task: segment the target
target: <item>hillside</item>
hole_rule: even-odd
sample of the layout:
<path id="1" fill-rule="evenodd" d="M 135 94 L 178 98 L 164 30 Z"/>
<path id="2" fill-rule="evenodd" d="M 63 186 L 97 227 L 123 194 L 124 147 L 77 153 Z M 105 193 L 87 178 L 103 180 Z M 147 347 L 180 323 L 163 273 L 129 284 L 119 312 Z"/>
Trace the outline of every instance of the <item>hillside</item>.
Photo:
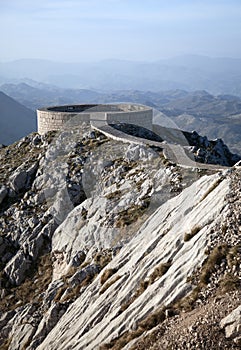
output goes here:
<path id="1" fill-rule="evenodd" d="M 36 116 L 35 112 L 34 112 L 0 91 L 0 143 L 7 145 L 14 142 L 27 135 L 27 134 L 36 130 Z"/>
<path id="2" fill-rule="evenodd" d="M 44 135 L 32 134 L 0 151 L 1 166 L 0 179 L 0 249 L 1 253 L 0 316 L 0 346 L 2 350 L 133 349 L 192 349 L 194 345 L 196 349 L 237 349 L 240 344 L 240 316 L 240 286 L 241 275 L 240 264 L 240 167 L 228 168 L 220 171 L 220 167 L 185 167 L 175 164 L 166 157 L 161 147 L 115 141 L 83 124 L 77 129 L 60 133 L 52 132 Z"/>

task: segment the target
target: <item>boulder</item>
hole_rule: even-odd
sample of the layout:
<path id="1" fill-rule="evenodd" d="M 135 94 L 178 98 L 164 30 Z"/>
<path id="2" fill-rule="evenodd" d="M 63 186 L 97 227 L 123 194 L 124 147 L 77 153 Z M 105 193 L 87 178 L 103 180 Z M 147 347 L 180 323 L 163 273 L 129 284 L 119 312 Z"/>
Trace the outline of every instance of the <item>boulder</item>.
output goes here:
<path id="1" fill-rule="evenodd" d="M 17 193 L 18 193 L 23 190 L 27 190 L 31 185 L 38 166 L 38 163 L 36 163 L 25 169 L 25 165 L 22 165 L 18 168 L 16 170 L 10 177 L 10 187 Z"/>
<path id="2" fill-rule="evenodd" d="M 226 338 L 229 338 L 235 340 L 233 341 L 241 346 L 241 305 L 235 309 L 227 316 L 221 320 L 220 325 L 221 328 L 225 330 L 225 334 Z"/>
<path id="3" fill-rule="evenodd" d="M 26 277 L 26 273 L 30 267 L 31 263 L 31 261 L 25 257 L 24 251 L 20 250 L 19 250 L 17 254 L 11 259 L 7 265 L 4 270 L 8 277 L 10 282 L 14 285 L 20 285 Z"/>
<path id="4" fill-rule="evenodd" d="M 18 193 L 19 192 L 25 188 L 27 181 L 27 172 L 24 170 L 19 170 L 17 169 L 12 175 L 10 178 L 10 185 L 13 190 Z"/>

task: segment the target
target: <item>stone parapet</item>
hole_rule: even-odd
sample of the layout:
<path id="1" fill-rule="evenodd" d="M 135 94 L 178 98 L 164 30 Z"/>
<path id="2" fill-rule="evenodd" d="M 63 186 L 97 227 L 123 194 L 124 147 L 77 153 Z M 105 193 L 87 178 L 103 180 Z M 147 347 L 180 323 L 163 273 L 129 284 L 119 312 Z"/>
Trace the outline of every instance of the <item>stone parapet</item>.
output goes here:
<path id="1" fill-rule="evenodd" d="M 47 132 L 47 131 L 58 130 L 80 125 L 82 122 L 89 123 L 91 119 L 104 120 L 108 123 L 126 123 L 133 124 L 152 130 L 152 119 L 153 113 L 152 108 L 143 105 L 133 104 L 93 105 L 88 105 L 78 105 L 56 106 L 39 109 L 37 111 L 38 133 L 43 134 Z"/>

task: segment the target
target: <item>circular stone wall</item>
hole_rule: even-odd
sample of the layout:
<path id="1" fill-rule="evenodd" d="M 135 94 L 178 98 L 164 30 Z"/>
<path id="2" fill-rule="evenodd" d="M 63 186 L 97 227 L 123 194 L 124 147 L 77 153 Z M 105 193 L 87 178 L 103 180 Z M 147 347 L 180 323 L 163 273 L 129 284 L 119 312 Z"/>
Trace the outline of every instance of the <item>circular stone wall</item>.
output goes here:
<path id="1" fill-rule="evenodd" d="M 119 123 L 126 123 L 133 124 L 152 130 L 152 117 L 153 115 L 152 108 L 143 105 L 131 104 L 107 104 L 103 105 L 95 104 L 83 104 L 79 105 L 72 105 L 48 107 L 37 110 L 38 133 L 43 134 L 49 131 L 62 129 L 65 125 L 70 127 L 73 126 L 77 126 L 82 122 L 90 123 L 93 120 L 103 120 L 110 124 Z"/>

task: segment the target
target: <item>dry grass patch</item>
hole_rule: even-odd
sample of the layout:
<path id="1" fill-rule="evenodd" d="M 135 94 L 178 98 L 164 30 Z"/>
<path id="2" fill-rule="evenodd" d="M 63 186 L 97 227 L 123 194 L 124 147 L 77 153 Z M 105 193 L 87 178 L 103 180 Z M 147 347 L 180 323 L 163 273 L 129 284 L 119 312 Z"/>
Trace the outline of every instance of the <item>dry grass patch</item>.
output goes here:
<path id="1" fill-rule="evenodd" d="M 161 277 L 167 272 L 171 265 L 171 262 L 165 262 L 167 263 L 162 263 L 157 267 L 155 269 L 151 275 L 150 274 L 149 280 L 149 284 L 150 284 L 154 283 L 157 279 Z"/>
<path id="2" fill-rule="evenodd" d="M 239 290 L 241 287 L 241 282 L 238 276 L 234 276 L 234 275 L 230 273 L 227 273 L 221 278 L 220 283 L 220 290 L 223 294 L 224 293 L 230 292 L 234 290 Z"/>
<path id="3" fill-rule="evenodd" d="M 80 296 L 80 292 L 83 287 L 87 287 L 90 283 L 92 283 L 96 276 L 97 275 L 88 275 L 81 283 L 71 288 L 69 286 L 69 289 L 67 293 L 61 298 L 60 296 L 61 302 L 65 302 L 69 301 L 73 302 L 74 301 Z M 63 292 L 67 291 L 65 287 Z M 63 296 L 63 293 L 62 294 Z"/>
<path id="4" fill-rule="evenodd" d="M 185 242 L 189 241 L 192 238 L 201 230 L 201 227 L 199 226 L 194 226 L 190 232 L 189 233 L 185 233 L 184 236 L 184 238 L 183 238 Z"/>
<path id="5" fill-rule="evenodd" d="M 53 270 L 52 265 L 52 261 L 50 253 L 41 256 L 36 264 L 37 270 L 33 268 L 29 275 L 22 284 L 16 287 L 6 288 L 7 294 L 0 302 L 0 308 L 2 312 L 15 309 L 17 304 L 19 306 L 32 302 L 37 302 L 37 303 L 41 301 L 39 296 L 42 292 L 46 290 L 48 286 L 52 279 L 52 272 Z"/>
<path id="6" fill-rule="evenodd" d="M 0 342 L 0 346 L 1 350 L 8 350 L 12 340 L 12 336 L 11 338 L 7 338 L 2 344 Z"/>
<path id="7" fill-rule="evenodd" d="M 113 350 L 120 350 L 124 348 L 124 346 L 134 339 L 138 338 L 139 337 L 146 331 L 150 330 L 158 325 L 164 321 L 166 317 L 165 314 L 165 308 L 163 308 L 149 315 L 144 319 L 137 324 L 137 329 L 133 331 L 128 331 L 122 334 L 120 337 L 113 340 L 109 343 L 108 343 L 101 345 L 99 349 L 102 350 L 112 349 Z"/>
<path id="8" fill-rule="evenodd" d="M 199 296 L 200 290 L 201 292 L 201 287 L 199 286 L 197 287 L 195 287 L 191 292 L 191 293 L 177 301 L 174 305 L 174 309 L 178 310 L 182 310 L 189 311 L 193 310 L 195 303 L 197 300 Z"/>
<path id="9" fill-rule="evenodd" d="M 211 275 L 214 273 L 218 265 L 220 265 L 222 261 L 226 259 L 230 249 L 227 244 L 220 244 L 213 249 L 209 254 L 202 268 L 198 277 L 198 281 L 196 286 L 190 294 L 181 299 L 174 305 L 177 310 L 184 309 L 182 310 L 189 311 L 194 308 L 196 300 L 199 298 L 200 291 L 209 283 Z M 236 281 L 232 278 L 222 282 L 224 287 L 224 285 L 236 286 Z M 188 278 L 187 282 L 192 282 L 192 278 Z"/>
<path id="10" fill-rule="evenodd" d="M 115 276 L 108 281 L 109 282 L 104 283 L 103 287 L 100 289 L 99 293 L 102 294 L 112 285 L 122 277 L 119 275 L 117 275 Z"/>
<path id="11" fill-rule="evenodd" d="M 120 190 L 116 190 L 116 191 L 110 193 L 105 196 L 108 200 L 115 199 L 119 199 L 121 196 L 121 192 Z"/>
<path id="12" fill-rule="evenodd" d="M 218 188 L 218 186 L 222 181 L 223 180 L 221 177 L 215 181 L 212 185 L 203 196 L 200 201 L 200 202 L 204 200 L 217 186 Z"/>
<path id="13" fill-rule="evenodd" d="M 113 268 L 105 270 L 103 274 L 102 275 L 100 281 L 102 286 L 111 276 L 113 276 L 117 271 L 117 269 L 116 268 Z"/>
<path id="14" fill-rule="evenodd" d="M 200 276 L 200 281 L 201 285 L 207 285 L 209 281 L 210 277 L 215 270 L 215 265 L 220 265 L 223 259 L 225 259 L 229 249 L 227 244 L 221 244 L 214 248 L 209 255 L 202 269 Z"/>
<path id="15" fill-rule="evenodd" d="M 122 312 L 128 308 L 147 288 L 150 285 L 154 283 L 157 279 L 161 277 L 167 272 L 171 265 L 171 262 L 165 262 L 167 263 L 162 263 L 154 269 L 154 270 L 148 279 L 140 281 L 140 286 L 139 286 L 133 296 L 123 304 L 121 306 L 120 312 Z"/>
<path id="16" fill-rule="evenodd" d="M 149 197 L 144 200 L 142 205 L 134 205 L 118 213 L 118 217 L 115 222 L 115 226 L 118 228 L 122 228 L 126 226 L 130 225 L 135 222 L 144 214 L 150 203 L 150 199 Z"/>
<path id="17" fill-rule="evenodd" d="M 99 265 L 102 270 L 112 259 L 112 251 L 111 249 L 107 249 L 103 251 L 97 253 L 94 258 L 94 262 Z"/>

